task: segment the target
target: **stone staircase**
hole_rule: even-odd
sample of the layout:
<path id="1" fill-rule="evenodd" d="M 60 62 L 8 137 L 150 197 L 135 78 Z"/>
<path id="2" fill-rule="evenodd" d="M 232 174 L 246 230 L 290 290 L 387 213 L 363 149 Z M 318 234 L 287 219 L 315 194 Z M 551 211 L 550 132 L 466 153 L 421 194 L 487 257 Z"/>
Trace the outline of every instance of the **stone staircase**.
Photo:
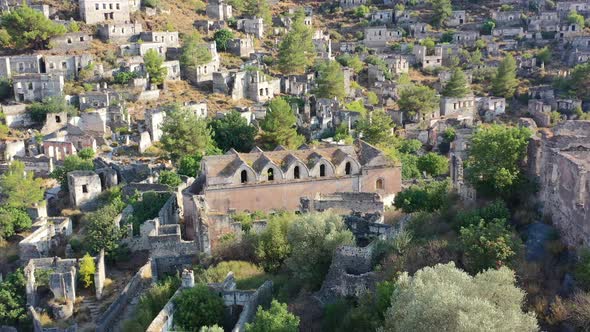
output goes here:
<path id="1" fill-rule="evenodd" d="M 100 307 L 99 305 L 94 297 L 85 297 L 83 301 L 81 303 L 83 308 L 88 308 L 90 311 L 92 321 L 94 321 L 98 319 L 101 313 Z"/>

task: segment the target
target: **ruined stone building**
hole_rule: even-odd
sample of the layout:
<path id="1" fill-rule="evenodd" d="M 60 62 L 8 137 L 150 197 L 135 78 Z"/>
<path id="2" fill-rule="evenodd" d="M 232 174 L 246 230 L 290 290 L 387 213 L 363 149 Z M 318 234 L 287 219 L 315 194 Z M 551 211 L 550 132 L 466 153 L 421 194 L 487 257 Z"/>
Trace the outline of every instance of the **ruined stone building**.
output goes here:
<path id="1" fill-rule="evenodd" d="M 212 58 L 210 62 L 203 64 L 197 65 L 193 67 L 186 67 L 182 68 L 183 75 L 193 84 L 201 84 L 213 81 L 213 73 L 218 71 L 220 68 L 220 57 L 217 51 L 216 45 L 215 41 L 208 44 L 208 48 Z"/>
<path id="2" fill-rule="evenodd" d="M 300 203 L 299 198 L 305 196 L 314 197 L 316 193 L 353 192 L 372 192 L 380 194 L 385 202 L 391 202 L 396 193 L 401 190 L 400 167 L 391 162 L 381 151 L 359 139 L 354 146 L 328 146 L 320 148 L 306 148 L 295 150 L 262 151 L 258 149 L 250 153 L 238 153 L 233 150 L 222 156 L 208 156 L 202 160 L 202 185 L 194 193 L 203 195 L 210 209 L 214 211 L 225 212 L 231 211 L 260 210 L 268 211 L 286 209 L 293 210 L 298 209 Z"/>
<path id="3" fill-rule="evenodd" d="M 180 43 L 179 39 L 178 32 L 156 31 L 149 31 L 145 32 L 140 32 L 140 39 L 144 42 L 162 43 L 166 44 L 166 48 L 176 48 L 180 47 Z"/>
<path id="4" fill-rule="evenodd" d="M 264 23 L 262 18 L 255 17 L 251 19 L 239 19 L 237 22 L 237 30 L 254 36 L 259 39 L 262 39 L 264 36 Z"/>
<path id="5" fill-rule="evenodd" d="M 58 96 L 62 95 L 65 82 L 63 74 L 22 74 L 20 75 L 13 76 L 13 81 L 14 97 L 17 102 L 28 102 L 41 101 L 49 97 Z"/>
<path id="6" fill-rule="evenodd" d="M 538 195 L 543 207 L 543 215 L 548 216 L 562 234 L 562 238 L 569 246 L 590 246 L 590 121 L 566 121 L 557 125 L 551 130 L 542 130 L 532 138 L 529 145 L 528 160 L 529 171 L 531 175 L 537 177 L 540 188 Z"/>
<path id="7" fill-rule="evenodd" d="M 388 28 L 385 26 L 377 26 L 375 27 L 369 27 L 365 28 L 364 37 L 363 43 L 368 47 L 385 47 L 388 43 L 396 41 L 401 40 L 403 33 L 402 29 L 392 28 Z"/>
<path id="8" fill-rule="evenodd" d="M 213 73 L 213 91 L 217 93 L 222 93 L 231 96 L 232 99 L 237 100 L 247 98 L 259 102 L 271 100 L 276 94 L 280 93 L 280 88 L 281 84 L 280 79 L 270 76 L 259 70 L 248 70 L 244 71 L 232 70 L 226 70 Z"/>
<path id="9" fill-rule="evenodd" d="M 216 20 L 225 21 L 233 17 L 233 11 L 232 6 L 228 4 L 223 0 L 211 0 L 207 2 L 206 11 L 206 15 L 211 18 Z"/>
<path id="10" fill-rule="evenodd" d="M 369 2 L 366 0 L 338 0 L 340 7 L 347 9 L 354 8 L 363 5 L 365 5 Z"/>
<path id="11" fill-rule="evenodd" d="M 80 16 L 85 23 L 89 24 L 93 24 L 105 22 L 128 22 L 130 19 L 130 0 L 79 0 Z"/>
<path id="12" fill-rule="evenodd" d="M 238 56 L 242 58 L 249 58 L 251 54 L 255 53 L 254 40 L 252 36 L 248 35 L 244 38 L 238 38 L 231 40 L 227 42 L 227 46 L 228 52 L 234 55 Z"/>
<path id="13" fill-rule="evenodd" d="M 421 45 L 414 45 L 413 52 L 417 63 L 421 64 L 422 68 L 437 67 L 442 66 L 443 55 L 442 48 L 438 46 L 435 49 L 433 53 L 429 53 L 426 47 Z"/>
<path id="14" fill-rule="evenodd" d="M 131 41 L 131 39 L 139 34 L 143 31 L 142 25 L 139 23 L 108 23 L 106 24 L 102 24 L 98 26 L 98 34 L 100 38 L 106 41 L 122 42 Z"/>

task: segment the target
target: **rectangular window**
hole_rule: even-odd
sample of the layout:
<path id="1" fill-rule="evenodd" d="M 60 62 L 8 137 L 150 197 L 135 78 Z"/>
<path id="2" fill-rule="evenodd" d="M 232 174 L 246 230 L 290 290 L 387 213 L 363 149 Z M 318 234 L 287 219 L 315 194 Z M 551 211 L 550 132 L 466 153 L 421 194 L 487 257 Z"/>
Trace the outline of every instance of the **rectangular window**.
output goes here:
<path id="1" fill-rule="evenodd" d="M 100 6 L 97 2 L 95 5 L 95 10 L 99 10 L 100 8 Z"/>
<path id="2" fill-rule="evenodd" d="M 88 193 L 88 189 L 87 185 L 82 185 L 82 192 L 84 193 Z"/>
<path id="3" fill-rule="evenodd" d="M 116 3 L 116 9 L 119 10 L 120 10 L 120 4 L 118 3 Z"/>

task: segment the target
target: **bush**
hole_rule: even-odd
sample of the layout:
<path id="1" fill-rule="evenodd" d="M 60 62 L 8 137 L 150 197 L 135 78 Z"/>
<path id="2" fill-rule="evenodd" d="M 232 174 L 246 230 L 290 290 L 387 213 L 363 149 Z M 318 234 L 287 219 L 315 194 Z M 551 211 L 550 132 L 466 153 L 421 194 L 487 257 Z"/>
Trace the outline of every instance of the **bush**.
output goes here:
<path id="1" fill-rule="evenodd" d="M 182 180 L 179 175 L 173 172 L 169 171 L 162 171 L 159 173 L 159 177 L 158 181 L 160 184 L 164 184 L 174 188 L 178 187 L 182 182 Z"/>
<path id="2" fill-rule="evenodd" d="M 249 262 L 241 261 L 226 261 L 219 263 L 213 267 L 209 267 L 204 273 L 205 280 L 209 283 L 218 283 L 223 282 L 230 271 L 233 272 L 237 285 L 237 289 L 257 289 L 264 281 L 265 275 L 263 270 L 259 267 Z"/>
<path id="3" fill-rule="evenodd" d="M 448 193 L 450 189 L 450 183 L 447 179 L 443 181 L 434 181 L 417 185 L 413 185 L 399 193 L 394 200 L 394 206 L 406 213 L 411 213 L 420 211 L 427 212 L 431 212 L 439 210 L 447 203 Z"/>
<path id="4" fill-rule="evenodd" d="M 174 299 L 175 308 L 174 319 L 174 324 L 184 330 L 193 331 L 205 326 L 210 326 L 222 323 L 224 310 L 224 305 L 222 299 L 216 294 L 210 290 L 207 286 L 199 284 L 192 288 L 184 290 L 179 296 Z"/>
<path id="5" fill-rule="evenodd" d="M 113 81 L 115 84 L 126 85 L 131 81 L 139 76 L 136 72 L 120 71 L 113 77 Z"/>
<path id="6" fill-rule="evenodd" d="M 269 309 L 265 311 L 260 305 L 252 322 L 246 324 L 246 332 L 295 332 L 299 331 L 299 325 L 300 319 L 288 311 L 286 303 L 281 303 L 276 300 L 273 300 Z"/>
<path id="7" fill-rule="evenodd" d="M 586 248 L 582 249 L 575 267 L 575 277 L 578 281 L 581 287 L 587 290 L 590 290 L 590 249 Z"/>

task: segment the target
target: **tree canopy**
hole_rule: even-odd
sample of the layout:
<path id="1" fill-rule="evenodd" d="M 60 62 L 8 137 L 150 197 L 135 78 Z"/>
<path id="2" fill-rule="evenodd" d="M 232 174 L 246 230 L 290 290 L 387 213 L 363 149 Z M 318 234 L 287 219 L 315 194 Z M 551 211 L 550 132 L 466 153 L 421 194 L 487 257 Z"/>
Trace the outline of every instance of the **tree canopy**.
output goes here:
<path id="1" fill-rule="evenodd" d="M 87 288 L 91 286 L 93 282 L 94 274 L 96 271 L 96 266 L 93 257 L 86 253 L 82 258 L 80 262 L 80 267 L 79 271 L 80 277 L 84 283 L 84 287 Z"/>
<path id="2" fill-rule="evenodd" d="M 495 270 L 490 270 L 471 276 L 457 268 L 452 263 L 440 264 L 433 267 L 426 267 L 416 272 L 411 278 L 407 272 L 398 278 L 391 300 L 391 306 L 386 312 L 383 332 L 408 331 L 454 331 L 458 332 L 489 331 L 539 331 L 535 314 L 523 312 L 521 308 L 524 303 L 525 293 L 514 285 L 516 281 L 514 272 L 505 267 Z"/>
<path id="3" fill-rule="evenodd" d="M 509 194 L 518 183 L 521 176 L 520 162 L 525 158 L 529 138 L 532 134 L 527 128 L 493 124 L 494 125 L 484 126 L 479 128 L 472 137 L 469 151 L 469 155 L 465 169 L 466 178 L 480 193 L 503 196 Z"/>
<path id="4" fill-rule="evenodd" d="M 443 26 L 445 22 L 452 14 L 452 5 L 450 0 L 430 0 L 433 12 L 433 17 L 432 21 L 434 26 L 439 27 Z"/>
<path id="5" fill-rule="evenodd" d="M 211 121 L 211 127 L 213 131 L 213 137 L 217 145 L 221 150 L 226 151 L 233 148 L 240 152 L 249 152 L 254 146 L 254 140 L 258 130 L 253 126 L 248 124 L 247 120 L 236 111 L 230 111 L 221 118 L 218 118 Z"/>
<path id="6" fill-rule="evenodd" d="M 410 116 L 414 116 L 417 114 L 428 114 L 434 112 L 439 106 L 439 98 L 435 90 L 427 86 L 417 84 L 413 84 L 401 89 L 398 103 L 400 110 L 405 112 Z"/>
<path id="7" fill-rule="evenodd" d="M 155 49 L 151 49 L 146 52 L 144 59 L 144 63 L 146 67 L 146 71 L 148 72 L 151 83 L 156 85 L 163 84 L 166 78 L 167 72 L 167 68 L 163 67 L 164 59 L 158 53 Z"/>
<path id="8" fill-rule="evenodd" d="M 270 4 L 265 0 L 244 0 L 244 8 L 243 12 L 246 16 L 262 18 L 265 26 L 265 30 L 270 30 L 272 26 L 272 14 L 270 8 Z"/>
<path id="9" fill-rule="evenodd" d="M 384 110 L 380 109 L 381 110 L 376 110 L 365 116 L 357 123 L 357 131 L 361 134 L 363 140 L 371 144 L 382 144 L 387 142 L 392 136 L 392 130 L 395 126 L 392 119 Z"/>
<path id="10" fill-rule="evenodd" d="M 161 127 L 163 133 L 160 141 L 167 152 L 169 153 L 173 160 L 177 160 L 181 157 L 187 155 L 193 155 L 198 152 L 203 153 L 215 145 L 212 136 L 212 131 L 208 125 L 206 120 L 200 118 L 188 109 L 174 104 L 168 106 L 165 118 Z"/>
<path id="11" fill-rule="evenodd" d="M 182 50 L 180 61 L 182 65 L 190 68 L 194 68 L 200 65 L 208 63 L 212 60 L 212 55 L 209 48 L 209 45 L 203 41 L 202 37 L 198 33 L 194 33 L 186 36 L 183 41 Z"/>
<path id="12" fill-rule="evenodd" d="M 26 305 L 26 280 L 22 269 L 19 269 L 12 273 L 9 273 L 3 282 L 0 282 L 0 325 L 17 326 L 21 328 L 18 330 L 27 330 L 23 324 L 26 325 L 28 319 Z"/>
<path id="13" fill-rule="evenodd" d="M 445 180 L 443 181 L 434 181 L 413 185 L 397 194 L 394 200 L 394 206 L 406 213 L 410 213 L 422 211 L 425 212 L 432 212 L 441 209 L 447 201 L 448 194 L 450 189 L 450 185 L 449 181 Z"/>
<path id="14" fill-rule="evenodd" d="M 260 305 L 258 308 L 252 323 L 246 323 L 246 332 L 295 332 L 299 331 L 299 318 L 288 311 L 286 303 L 281 303 L 273 299 L 270 307 L 268 310 L 264 310 Z"/>
<path id="15" fill-rule="evenodd" d="M 306 68 L 314 63 L 315 55 L 315 48 L 312 41 L 313 31 L 307 26 L 304 23 L 305 14 L 302 10 L 298 10 L 294 16 L 291 30 L 287 34 L 281 42 L 279 48 L 278 66 L 280 71 L 285 74 L 300 74 L 304 73 Z"/>
<path id="16" fill-rule="evenodd" d="M 286 265 L 292 272 L 294 277 L 308 285 L 313 289 L 318 288 L 321 284 L 330 266 L 333 254 L 336 248 L 342 245 L 352 245 L 356 242 L 351 232 L 347 229 L 341 216 L 331 212 L 325 212 L 323 213 L 312 213 L 302 215 L 292 222 L 289 227 L 287 234 L 287 239 L 292 249 L 292 253 L 286 261 Z"/>
<path id="17" fill-rule="evenodd" d="M 4 197 L 3 198 L 3 204 L 10 207 L 19 208 L 27 208 L 42 201 L 44 197 L 44 190 L 42 187 L 42 180 L 39 178 L 35 178 L 33 172 L 25 172 L 25 164 L 20 161 L 13 161 L 6 172 L 0 177 L 0 191 Z"/>
<path id="18" fill-rule="evenodd" d="M 228 42 L 234 39 L 234 35 L 232 31 L 227 29 L 220 29 L 215 32 L 213 37 L 216 43 L 217 49 L 219 51 L 227 51 L 228 47 Z"/>
<path id="19" fill-rule="evenodd" d="M 436 153 L 431 152 L 419 157 L 417 161 L 417 166 L 420 171 L 425 173 L 431 176 L 436 176 L 443 175 L 448 173 L 449 165 L 448 159 L 445 157 Z"/>
<path id="20" fill-rule="evenodd" d="M 18 49 L 32 48 L 35 49 L 42 49 L 48 46 L 49 39 L 55 36 L 61 35 L 65 33 L 66 29 L 63 25 L 56 23 L 45 17 L 42 12 L 31 8 L 26 3 L 3 13 L 0 18 L 0 28 L 4 29 L 6 38 L 1 39 L 4 47 L 14 47 Z"/>
<path id="21" fill-rule="evenodd" d="M 583 29 L 585 25 L 585 17 L 577 12 L 576 10 L 573 10 L 569 12 L 567 19 L 570 24 L 576 24 L 578 25 Z"/>
<path id="22" fill-rule="evenodd" d="M 17 233 L 30 229 L 32 225 L 31 217 L 27 214 L 25 210 L 17 208 L 4 206 L 6 207 L 0 207 L 0 239 L 4 238 L 5 239 Z"/>
<path id="23" fill-rule="evenodd" d="M 199 284 L 194 287 L 183 290 L 181 294 L 174 299 L 175 308 L 174 319 L 174 324 L 186 331 L 195 331 L 204 326 L 210 326 L 222 323 L 224 307 L 223 302 L 220 297 L 209 289 L 206 285 Z"/>
<path id="24" fill-rule="evenodd" d="M 461 98 L 465 97 L 471 93 L 471 90 L 467 78 L 464 73 L 459 67 L 453 70 L 450 80 L 446 84 L 442 91 L 442 95 L 446 97 Z"/>
<path id="25" fill-rule="evenodd" d="M 516 73 L 516 62 L 512 55 L 508 54 L 500 63 L 497 70 L 496 74 L 492 81 L 492 91 L 494 95 L 506 98 L 512 98 L 515 93 L 519 83 Z"/>
<path id="26" fill-rule="evenodd" d="M 337 98 L 341 100 L 345 98 L 346 94 L 344 82 L 344 74 L 340 65 L 337 61 L 328 60 L 321 64 L 318 69 L 317 88 L 315 93 L 318 98 L 328 98 L 330 99 Z"/>
<path id="27" fill-rule="evenodd" d="M 266 116 L 261 123 L 261 127 L 263 131 L 262 136 L 262 140 L 267 148 L 271 149 L 279 145 L 289 148 L 297 148 L 305 142 L 305 138 L 297 133 L 296 124 L 296 117 L 291 107 L 283 97 L 275 97 L 269 104 Z"/>

